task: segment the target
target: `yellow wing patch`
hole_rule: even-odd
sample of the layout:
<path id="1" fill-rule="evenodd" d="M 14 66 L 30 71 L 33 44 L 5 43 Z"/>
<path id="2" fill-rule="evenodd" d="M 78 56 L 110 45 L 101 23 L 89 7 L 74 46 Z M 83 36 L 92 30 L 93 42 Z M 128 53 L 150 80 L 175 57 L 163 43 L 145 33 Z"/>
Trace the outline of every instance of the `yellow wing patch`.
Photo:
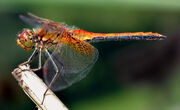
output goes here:
<path id="1" fill-rule="evenodd" d="M 88 43 L 87 42 L 72 38 L 70 41 L 72 41 L 70 43 L 71 47 L 77 51 L 77 52 L 88 56 L 88 55 L 92 55 L 94 52 L 94 47 L 92 46 Z"/>

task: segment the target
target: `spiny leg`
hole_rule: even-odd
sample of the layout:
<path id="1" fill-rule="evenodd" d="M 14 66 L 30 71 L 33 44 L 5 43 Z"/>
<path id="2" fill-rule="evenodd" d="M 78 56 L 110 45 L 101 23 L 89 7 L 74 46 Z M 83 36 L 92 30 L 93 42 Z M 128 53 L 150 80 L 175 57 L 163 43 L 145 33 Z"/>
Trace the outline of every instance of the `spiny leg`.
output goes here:
<path id="1" fill-rule="evenodd" d="M 39 57 L 38 68 L 30 69 L 26 69 L 22 71 L 37 71 L 41 69 L 42 67 L 41 59 L 42 53 L 42 48 L 38 48 L 40 49 L 36 48 L 32 54 L 27 61 L 19 65 L 19 66 L 27 64 L 31 62 L 37 55 L 39 52 Z"/>
<path id="2" fill-rule="evenodd" d="M 42 54 L 42 48 L 40 48 L 39 51 L 39 61 L 38 68 L 31 69 L 29 70 L 36 71 L 37 71 L 41 69 L 42 67 L 42 56 L 41 58 Z"/>
<path id="3" fill-rule="evenodd" d="M 55 68 L 55 72 L 56 72 L 54 76 L 53 77 L 53 78 L 49 84 L 48 87 L 45 92 L 43 96 L 43 99 L 41 104 L 43 104 L 44 100 L 48 90 L 49 90 L 53 83 L 56 79 L 59 72 L 59 70 L 56 64 L 53 59 L 51 54 L 49 52 L 47 48 L 45 48 L 45 51 L 50 59 L 50 60 Z M 63 64 L 61 62 L 61 67 L 62 65 L 61 70 L 60 72 L 61 72 L 63 68 Z"/>
<path id="4" fill-rule="evenodd" d="M 37 49 L 39 48 L 35 48 L 34 52 L 32 54 L 29 58 L 28 60 L 23 63 L 20 64 L 19 66 L 20 66 L 30 63 L 37 55 L 39 50 Z"/>

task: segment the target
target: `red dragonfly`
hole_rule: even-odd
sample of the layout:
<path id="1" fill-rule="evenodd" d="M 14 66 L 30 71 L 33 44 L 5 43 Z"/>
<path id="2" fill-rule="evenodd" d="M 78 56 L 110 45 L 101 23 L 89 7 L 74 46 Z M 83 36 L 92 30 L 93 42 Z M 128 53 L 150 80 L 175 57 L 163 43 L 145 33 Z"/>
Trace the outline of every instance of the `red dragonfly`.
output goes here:
<path id="1" fill-rule="evenodd" d="M 38 54 L 39 56 L 39 67 L 31 70 L 36 71 L 42 68 L 41 57 L 43 54 L 46 59 L 43 69 L 44 77 L 46 83 L 51 89 L 55 91 L 64 89 L 70 86 L 74 83 L 80 80 L 85 77 L 98 59 L 98 50 L 89 43 L 94 42 L 98 42 L 114 40 L 163 40 L 167 37 L 158 33 L 146 32 L 124 33 L 95 33 L 82 30 L 78 28 L 66 25 L 66 24 L 38 17 L 28 12 L 27 16 L 20 15 L 20 18 L 27 23 L 36 27 L 31 30 L 29 29 L 24 29 L 17 37 L 17 42 L 20 46 L 26 50 L 32 50 L 34 47 L 34 51 L 30 57 L 27 61 L 21 64 L 22 65 L 30 63 Z M 49 51 L 54 48 L 53 52 Z"/>

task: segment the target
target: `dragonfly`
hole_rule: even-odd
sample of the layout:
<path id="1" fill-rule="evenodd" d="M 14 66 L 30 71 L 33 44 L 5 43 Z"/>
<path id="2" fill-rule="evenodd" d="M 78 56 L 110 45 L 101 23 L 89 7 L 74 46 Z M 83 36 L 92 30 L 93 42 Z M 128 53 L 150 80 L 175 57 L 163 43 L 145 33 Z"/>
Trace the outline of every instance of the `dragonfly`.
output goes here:
<path id="1" fill-rule="evenodd" d="M 165 40 L 166 36 L 157 33 L 149 32 L 145 32 L 123 33 L 95 33 L 86 31 L 73 26 L 68 26 L 67 24 L 50 20 L 49 19 L 41 18 L 28 12 L 26 16 L 20 14 L 20 19 L 30 25 L 35 27 L 32 29 L 23 29 L 22 32 L 17 35 L 17 44 L 24 49 L 28 51 L 34 49 L 34 51 L 27 61 L 19 65 L 29 64 L 37 56 L 39 56 L 39 60 L 38 67 L 30 70 L 35 71 L 43 69 L 43 75 L 45 82 L 48 86 L 48 87 L 54 91 L 62 90 L 70 86 L 74 83 L 86 77 L 89 72 L 98 59 L 98 50 L 92 45 L 89 43 L 96 42 L 100 42 L 116 40 Z M 42 55 L 46 58 L 43 68 L 42 65 Z"/>

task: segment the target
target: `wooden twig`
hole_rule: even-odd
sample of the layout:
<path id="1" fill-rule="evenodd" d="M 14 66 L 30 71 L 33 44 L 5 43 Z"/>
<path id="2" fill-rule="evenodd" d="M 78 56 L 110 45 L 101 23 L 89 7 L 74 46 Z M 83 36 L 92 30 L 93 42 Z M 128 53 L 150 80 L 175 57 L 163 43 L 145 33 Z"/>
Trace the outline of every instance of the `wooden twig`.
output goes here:
<path id="1" fill-rule="evenodd" d="M 41 104 L 43 99 L 44 92 L 46 91 L 47 87 L 45 83 L 33 72 L 28 70 L 29 69 L 30 69 L 29 65 L 26 66 L 24 65 L 17 68 L 12 72 L 12 74 L 18 82 L 20 86 L 29 97 L 37 106 L 39 109 L 44 110 L 68 110 L 68 109 L 58 98 L 50 89 L 47 93 L 44 100 L 43 105 Z"/>

